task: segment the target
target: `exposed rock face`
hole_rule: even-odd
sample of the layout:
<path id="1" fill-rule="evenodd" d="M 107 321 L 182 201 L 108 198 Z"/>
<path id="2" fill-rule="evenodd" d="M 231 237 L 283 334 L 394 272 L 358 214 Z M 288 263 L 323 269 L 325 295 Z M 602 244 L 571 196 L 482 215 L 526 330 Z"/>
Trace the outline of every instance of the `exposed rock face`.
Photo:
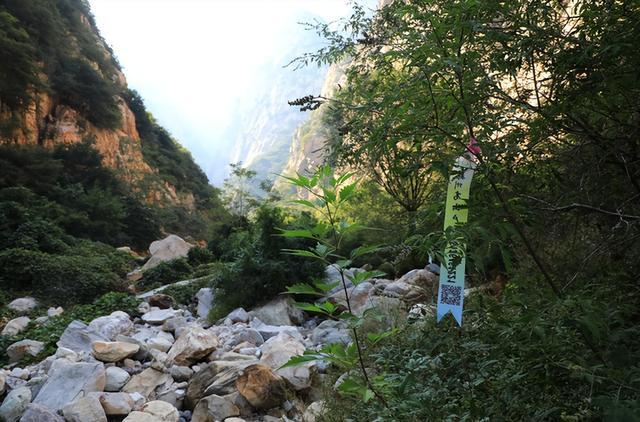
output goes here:
<path id="1" fill-rule="evenodd" d="M 92 348 L 93 356 L 97 359 L 104 362 L 119 362 L 135 354 L 139 351 L 140 347 L 139 345 L 130 343 L 117 341 L 118 342 L 105 342 L 97 341 L 93 343 Z"/>
<path id="2" fill-rule="evenodd" d="M 201 399 L 196 406 L 193 412 L 192 422 L 213 422 L 221 420 L 234 416 L 239 416 L 240 414 L 238 407 L 228 400 L 222 397 L 215 395 L 211 395 Z"/>
<path id="3" fill-rule="evenodd" d="M 122 392 L 133 393 L 138 393 L 147 398 L 151 397 L 157 387 L 162 385 L 170 381 L 171 377 L 167 374 L 152 368 L 148 368 L 139 374 L 133 376 L 130 381 L 126 384 L 122 390 Z"/>
<path id="4" fill-rule="evenodd" d="M 163 239 L 152 242 L 148 249 L 151 254 L 150 258 L 142 268 L 143 271 L 154 267 L 163 262 L 178 258 L 186 257 L 189 251 L 193 246 L 178 236 L 172 234 Z"/>
<path id="5" fill-rule="evenodd" d="M 31 390 L 27 387 L 21 387 L 12 390 L 7 396 L 0 407 L 0 420 L 3 420 L 7 422 L 14 422 L 18 421 L 23 413 L 24 413 L 32 398 Z"/>
<path id="6" fill-rule="evenodd" d="M 197 315 L 202 318 L 207 318 L 207 317 L 213 306 L 214 296 L 213 289 L 209 288 L 202 288 L 196 293 L 197 304 Z"/>
<path id="7" fill-rule="evenodd" d="M 160 422 L 178 422 L 179 416 L 177 409 L 167 402 L 161 401 L 152 401 L 145 404 L 140 411 L 131 412 L 123 422 L 145 422 L 149 421 Z"/>
<path id="8" fill-rule="evenodd" d="M 286 391 L 284 379 L 272 371 L 268 366 L 257 364 L 246 367 L 241 376 L 237 379 L 236 384 L 238 391 L 251 405 L 257 409 L 268 409 L 280 405 L 286 398 Z"/>
<path id="9" fill-rule="evenodd" d="M 100 391 L 104 390 L 106 380 L 105 375 L 104 367 L 102 363 L 72 363 L 64 359 L 60 359 L 55 361 L 49 373 L 49 377 L 35 398 L 34 403 L 40 404 L 54 410 L 60 410 L 69 403 L 89 392 Z"/>
<path id="10" fill-rule="evenodd" d="M 90 331 L 95 331 L 103 337 L 109 339 L 110 341 L 114 341 L 118 335 L 129 333 L 133 327 L 133 325 L 128 314 L 121 311 L 116 311 L 109 315 L 97 318 L 90 322 L 88 327 Z"/>
<path id="11" fill-rule="evenodd" d="M 290 297 L 281 296 L 254 310 L 249 314 L 258 318 L 266 324 L 278 326 L 287 325 L 285 326 L 300 325 L 304 320 L 304 315 L 302 311 L 294 306 L 293 301 Z"/>
<path id="12" fill-rule="evenodd" d="M 56 344 L 60 348 L 68 349 L 74 352 L 82 352 L 91 353 L 93 341 L 108 341 L 110 340 L 96 331 L 91 329 L 84 323 L 76 320 L 69 324 Z"/>
<path id="13" fill-rule="evenodd" d="M 186 328 L 178 338 L 169 351 L 168 358 L 176 364 L 179 365 L 187 366 L 212 352 L 218 345 L 218 341 L 215 335 L 209 331 L 199 327 Z"/>
<path id="14" fill-rule="evenodd" d="M 34 403 L 32 403 L 27 406 L 27 408 L 25 412 L 20 419 L 20 422 L 65 422 L 65 419 L 61 417 L 57 414 L 48 408 Z"/>
<path id="15" fill-rule="evenodd" d="M 105 371 L 106 378 L 105 391 L 112 392 L 116 392 L 123 388 L 130 379 L 131 378 L 130 374 L 123 369 L 115 366 L 111 366 L 113 367 L 108 367 Z"/>
<path id="16" fill-rule="evenodd" d="M 266 341 L 262 348 L 262 356 L 259 362 L 265 365 L 276 371 L 276 373 L 284 378 L 297 390 L 308 388 L 311 384 L 310 364 L 306 364 L 293 367 L 280 368 L 294 356 L 302 355 L 305 350 L 304 344 L 297 339 L 286 333 L 281 333 Z"/>
<path id="17" fill-rule="evenodd" d="M 94 396 L 85 396 L 69 404 L 63 408 L 63 414 L 67 422 L 83 422 L 87 421 L 98 422 L 107 422 L 107 418 L 103 408 L 99 400 Z"/>

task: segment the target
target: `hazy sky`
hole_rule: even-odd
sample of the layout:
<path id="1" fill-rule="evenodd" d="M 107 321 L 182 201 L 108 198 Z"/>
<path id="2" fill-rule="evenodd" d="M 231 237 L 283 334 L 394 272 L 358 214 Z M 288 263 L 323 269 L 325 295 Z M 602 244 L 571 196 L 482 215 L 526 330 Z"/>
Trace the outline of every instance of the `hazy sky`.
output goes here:
<path id="1" fill-rule="evenodd" d="M 294 43 L 304 29 L 290 26 L 302 12 L 310 12 L 332 22 L 351 10 L 345 0 L 89 0 L 101 34 L 112 47 L 123 68 L 130 87 L 137 90 L 144 98 L 148 108 L 162 125 L 190 150 L 201 165 L 205 160 L 204 154 L 220 154 L 220 137 L 233 112 L 234 104 L 250 94 L 247 90 L 261 70 L 261 65 L 289 43 Z"/>

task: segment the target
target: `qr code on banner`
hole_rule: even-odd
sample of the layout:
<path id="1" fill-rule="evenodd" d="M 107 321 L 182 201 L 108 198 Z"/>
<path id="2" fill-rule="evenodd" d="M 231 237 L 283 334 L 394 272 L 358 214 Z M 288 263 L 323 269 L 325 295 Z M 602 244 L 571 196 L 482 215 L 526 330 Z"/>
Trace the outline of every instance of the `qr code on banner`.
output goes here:
<path id="1" fill-rule="evenodd" d="M 441 292 L 441 304 L 460 306 L 461 302 L 461 298 L 463 293 L 462 291 L 462 287 L 458 286 L 452 286 L 442 285 Z"/>

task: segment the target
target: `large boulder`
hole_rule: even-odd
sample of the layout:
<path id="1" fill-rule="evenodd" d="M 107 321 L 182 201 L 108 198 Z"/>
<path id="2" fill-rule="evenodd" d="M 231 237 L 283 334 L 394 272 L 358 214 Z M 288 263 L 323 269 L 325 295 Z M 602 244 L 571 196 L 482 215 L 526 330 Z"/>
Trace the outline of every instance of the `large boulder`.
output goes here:
<path id="1" fill-rule="evenodd" d="M 362 316 L 366 310 L 371 308 L 371 298 L 374 293 L 374 285 L 368 281 L 364 281 L 356 286 L 347 288 L 347 291 L 352 311 L 356 316 Z M 347 308 L 347 303 L 344 289 L 340 289 L 329 297 L 332 302 L 341 305 L 345 308 Z"/>
<path id="2" fill-rule="evenodd" d="M 7 348 L 6 352 L 10 362 L 12 363 L 17 362 L 27 355 L 34 357 L 38 355 L 44 348 L 44 344 L 43 342 L 25 339 L 12 344 Z"/>
<path id="3" fill-rule="evenodd" d="M 150 306 L 157 307 L 161 309 L 166 309 L 170 308 L 174 305 L 175 301 L 171 296 L 164 294 L 160 293 L 156 293 L 149 297 L 147 300 Z"/>
<path id="4" fill-rule="evenodd" d="M 62 412 L 67 422 L 85 422 L 89 421 L 94 422 L 107 422 L 107 417 L 103 408 L 98 398 L 94 396 L 85 396 L 74 401 L 63 408 Z"/>
<path id="5" fill-rule="evenodd" d="M 97 398 L 104 411 L 107 416 L 124 416 L 129 414 L 132 410 L 135 404 L 130 394 L 119 392 L 108 392 L 104 393 L 90 393 L 90 396 Z"/>
<path id="6" fill-rule="evenodd" d="M 259 362 L 255 359 L 251 360 L 225 361 L 214 361 L 203 367 L 190 379 L 186 394 L 186 405 L 192 408 L 203 397 L 214 394 L 221 396 L 235 392 L 235 382 L 245 368 Z"/>
<path id="7" fill-rule="evenodd" d="M 7 422 L 17 422 L 26 409 L 30 402 L 31 402 L 32 396 L 31 390 L 27 387 L 22 387 L 11 390 L 0 406 L 0 420 Z"/>
<path id="8" fill-rule="evenodd" d="M 140 347 L 139 345 L 131 343 L 119 341 L 109 342 L 95 341 L 92 346 L 92 352 L 94 357 L 100 361 L 113 363 L 121 361 L 135 354 L 139 351 Z"/>
<path id="9" fill-rule="evenodd" d="M 206 356 L 218 347 L 218 339 L 213 333 L 202 328 L 196 326 L 185 328 L 169 351 L 168 358 L 177 365 L 188 366 L 196 362 Z"/>
<path id="10" fill-rule="evenodd" d="M 242 322 L 243 323 L 248 323 L 250 319 L 250 317 L 249 313 L 245 311 L 245 309 L 240 307 L 235 309 L 231 312 L 229 313 L 225 319 L 229 319 L 232 323 Z"/>
<path id="11" fill-rule="evenodd" d="M 274 337 L 284 332 L 294 337 L 302 339 L 302 336 L 299 331 L 297 327 L 288 325 L 278 326 L 266 324 L 258 318 L 254 318 L 250 323 L 250 327 L 258 331 L 264 340 Z"/>
<path id="12" fill-rule="evenodd" d="M 181 314 L 181 311 L 170 308 L 166 309 L 161 309 L 153 310 L 142 315 L 142 320 L 147 323 L 153 325 L 162 325 L 168 320 L 177 316 Z"/>
<path id="13" fill-rule="evenodd" d="M 197 313 L 198 317 L 203 318 L 207 318 L 213 306 L 214 298 L 214 293 L 212 288 L 202 288 L 196 293 L 197 305 Z"/>
<path id="14" fill-rule="evenodd" d="M 112 392 L 117 392 L 121 390 L 124 386 L 129 381 L 131 377 L 129 373 L 123 369 L 115 366 L 111 366 L 113 367 L 108 367 L 105 371 L 106 378 L 105 391 Z"/>
<path id="15" fill-rule="evenodd" d="M 352 340 L 351 337 L 351 333 L 345 321 L 341 321 L 325 320 L 314 329 L 311 335 L 311 339 L 314 345 L 321 345 L 337 343 L 349 344 Z"/>
<path id="16" fill-rule="evenodd" d="M 128 383 L 123 387 L 122 392 L 130 393 L 134 393 L 136 392 L 147 398 L 153 397 L 152 396 L 157 387 L 165 384 L 171 380 L 171 376 L 168 374 L 152 368 L 148 368 L 139 374 L 134 375 Z"/>
<path id="17" fill-rule="evenodd" d="M 404 275 L 399 279 L 397 281 L 420 287 L 428 290 L 432 293 L 437 294 L 439 279 L 438 275 L 432 272 L 425 269 L 416 269 L 410 271 Z"/>
<path id="18" fill-rule="evenodd" d="M 127 335 L 133 328 L 133 324 L 128 314 L 122 311 L 115 311 L 109 315 L 97 318 L 91 321 L 88 327 L 89 330 L 96 332 L 105 338 L 111 341 L 114 341 L 118 335 Z"/>
<path id="19" fill-rule="evenodd" d="M 31 319 L 25 316 L 21 316 L 11 320 L 7 323 L 3 329 L 1 334 L 4 336 L 14 336 L 20 333 L 26 329 Z"/>
<path id="20" fill-rule="evenodd" d="M 304 314 L 299 308 L 295 307 L 293 299 L 287 296 L 279 296 L 279 297 L 258 308 L 255 309 L 248 314 L 255 317 L 256 317 L 266 324 L 277 326 L 284 326 L 301 325 L 304 321 Z"/>
<path id="21" fill-rule="evenodd" d="M 201 399 L 194 409 L 191 421 L 194 422 L 213 422 L 227 420 L 227 418 L 240 415 L 240 411 L 238 407 L 230 401 L 223 397 L 216 395 L 211 395 Z"/>
<path id="22" fill-rule="evenodd" d="M 286 388 L 284 379 L 280 376 L 276 374 L 267 366 L 259 364 L 255 364 L 247 367 L 239 377 L 236 382 L 236 387 L 241 395 L 256 409 L 268 409 L 279 405 L 286 400 Z"/>
<path id="23" fill-rule="evenodd" d="M 76 363 L 70 362 L 65 359 L 58 359 L 53 364 L 49 372 L 49 376 L 47 380 L 44 384 L 35 398 L 34 403 L 40 404 L 56 411 L 61 410 L 63 407 L 89 392 L 103 391 L 104 389 L 106 380 L 104 367 L 102 363 L 90 363 L 84 362 Z"/>
<path id="24" fill-rule="evenodd" d="M 304 344 L 298 339 L 286 333 L 281 333 L 266 341 L 261 348 L 262 352 L 260 363 L 267 366 L 276 371 L 276 373 L 284 378 L 297 390 L 301 390 L 310 387 L 311 383 L 311 374 L 310 370 L 311 364 L 305 364 L 292 367 L 282 368 L 292 357 L 302 355 L 305 350 Z"/>
<path id="25" fill-rule="evenodd" d="M 30 312 L 37 308 L 38 304 L 37 300 L 32 297 L 25 297 L 21 298 L 18 298 L 14 300 L 7 305 L 8 308 L 20 314 L 25 314 Z"/>
<path id="26" fill-rule="evenodd" d="M 90 328 L 81 321 L 75 320 L 69 324 L 56 344 L 59 348 L 63 348 L 71 350 L 77 353 L 82 352 L 91 353 L 93 341 L 109 341 L 111 340 L 96 331 Z"/>
<path id="27" fill-rule="evenodd" d="M 147 403 L 138 411 L 131 412 L 122 422 L 178 422 L 180 416 L 178 411 L 175 407 L 168 403 L 163 401 L 152 401 Z"/>
<path id="28" fill-rule="evenodd" d="M 25 412 L 20 419 L 20 422 L 65 422 L 65 419 L 60 416 L 47 407 L 33 403 L 30 403 L 27 407 Z"/>
<path id="29" fill-rule="evenodd" d="M 178 236 L 172 234 L 163 239 L 152 242 L 149 248 L 151 256 L 142 268 L 143 271 L 153 268 L 160 264 L 161 262 L 168 261 L 179 258 L 186 257 L 189 251 L 193 246 Z"/>

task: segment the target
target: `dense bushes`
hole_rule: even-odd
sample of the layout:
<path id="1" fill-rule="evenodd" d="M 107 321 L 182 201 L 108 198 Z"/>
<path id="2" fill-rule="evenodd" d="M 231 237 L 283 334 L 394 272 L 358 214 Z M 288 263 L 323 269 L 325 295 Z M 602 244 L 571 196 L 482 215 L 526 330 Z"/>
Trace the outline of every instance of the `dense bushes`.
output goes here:
<path id="1" fill-rule="evenodd" d="M 371 350 L 368 361 L 380 371 L 386 387 L 387 408 L 376 402 L 364 403 L 344 397 L 336 401 L 328 400 L 332 409 L 324 420 L 337 421 L 349 420 L 360 421 L 383 420 L 405 421 L 432 420 L 614 420 L 635 421 L 640 410 L 637 398 L 640 371 L 635 363 L 640 359 L 640 331 L 634 320 L 638 315 L 631 302 L 638 302 L 637 289 L 631 297 L 602 281 L 616 274 L 602 274 L 603 278 L 588 283 L 585 291 L 559 302 L 527 280 L 520 280 L 520 287 L 511 286 L 501 300 L 482 295 L 471 296 L 465 303 L 465 322 L 462 328 L 457 327 L 449 316 L 443 323 L 436 323 L 434 316 L 428 315 L 422 325 L 411 326 Z M 586 340 L 594 344 L 596 352 L 592 351 L 579 331 L 579 327 L 588 327 Z M 630 280 L 623 280 L 621 284 L 628 285 Z"/>
<path id="2" fill-rule="evenodd" d="M 112 171 L 102 166 L 99 154 L 88 142 L 66 146 L 60 146 L 52 150 L 36 147 L 0 146 L 0 224 L 1 242 L 13 237 L 22 224 L 34 225 L 36 219 L 49 223 L 49 229 L 41 228 L 42 236 L 60 236 L 59 229 L 72 236 L 101 241 L 117 246 L 125 244 L 142 249 L 159 236 L 159 224 L 153 211 L 136 199 L 126 186 L 117 179 Z M 52 225 L 60 228 L 51 230 Z"/>
<path id="3" fill-rule="evenodd" d="M 81 244 L 67 250 L 65 255 L 47 253 L 36 250 L 17 248 L 6 249 L 0 252 L 0 284 L 3 290 L 13 296 L 32 295 L 51 305 L 62 305 L 91 302 L 95 297 L 111 291 L 124 289 L 122 279 L 131 264 L 131 258 L 106 246 L 97 248 L 93 245 Z"/>
<path id="4" fill-rule="evenodd" d="M 245 234 L 247 241 L 238 251 L 235 260 L 216 274 L 213 284 L 217 289 L 216 306 L 213 311 L 213 319 L 222 317 L 235 308 L 241 306 L 247 309 L 272 298 L 286 290 L 287 286 L 323 276 L 324 268 L 323 264 L 287 254 L 282 249 L 305 249 L 313 245 L 308 239 L 288 239 L 281 236 L 279 229 L 300 227 L 299 220 L 289 219 L 281 209 L 264 205 L 258 209 L 254 226 Z M 298 218 L 309 218 L 307 215 Z"/>
<path id="5" fill-rule="evenodd" d="M 0 97 L 3 103 L 13 110 L 24 105 L 29 98 L 29 85 L 41 88 L 52 88 L 59 96 L 61 102 L 78 110 L 90 121 L 99 127 L 114 128 L 119 126 L 121 119 L 120 111 L 114 97 L 121 89 L 115 76 L 116 62 L 107 55 L 107 51 L 97 34 L 95 24 L 86 3 L 81 0 L 57 0 L 53 2 L 41 0 L 7 0 L 0 7 L 0 51 L 3 58 L 0 62 Z M 48 78 L 38 78 L 37 73 L 41 69 Z M 68 49 L 77 45 L 77 53 Z M 90 26 L 82 22 L 87 18 Z M 95 63 L 96 68 L 92 67 L 91 63 Z"/>

